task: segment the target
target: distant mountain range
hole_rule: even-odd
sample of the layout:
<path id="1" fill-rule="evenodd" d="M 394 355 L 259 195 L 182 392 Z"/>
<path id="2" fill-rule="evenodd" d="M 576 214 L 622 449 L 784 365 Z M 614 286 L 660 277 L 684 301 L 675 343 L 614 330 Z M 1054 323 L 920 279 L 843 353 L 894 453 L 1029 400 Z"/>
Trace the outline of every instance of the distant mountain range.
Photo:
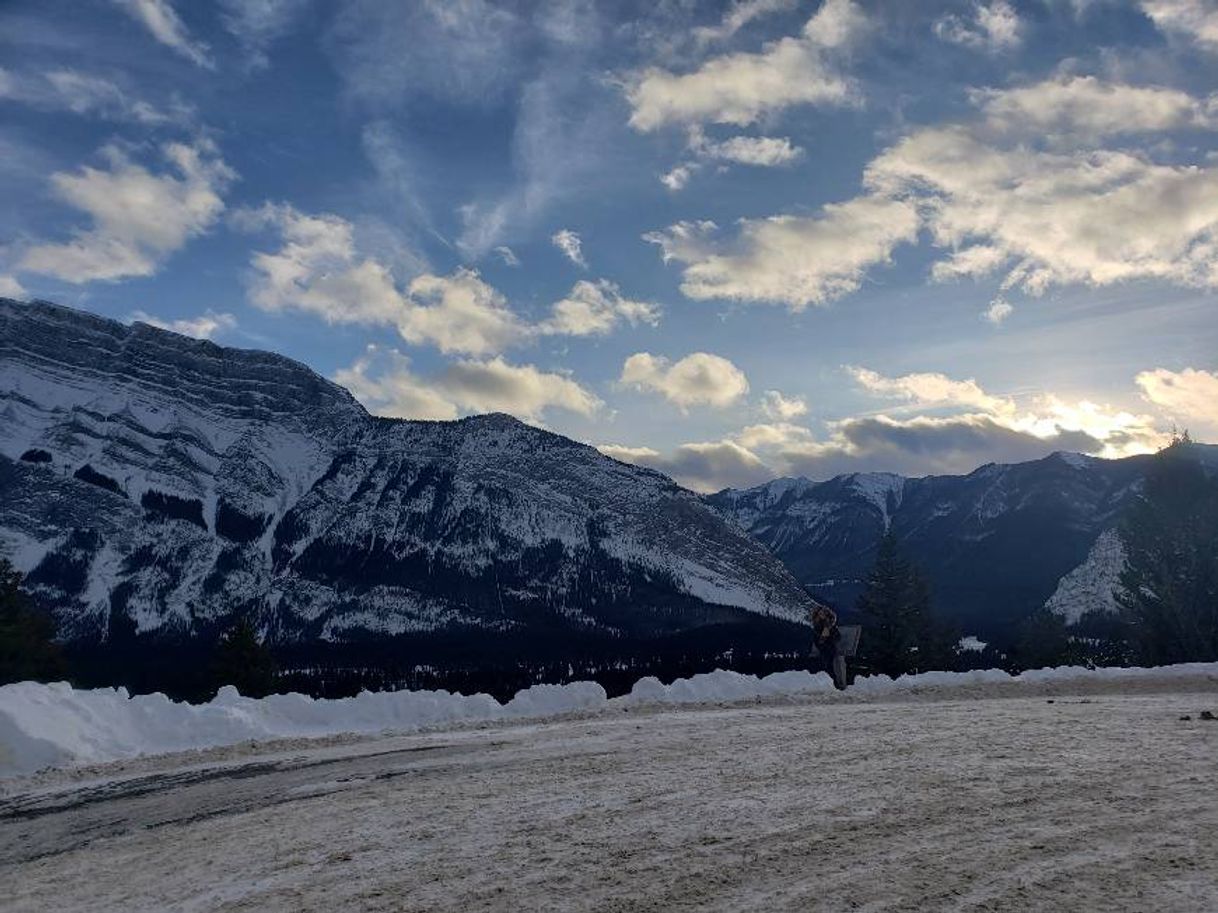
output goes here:
<path id="1" fill-rule="evenodd" d="M 1056 453 L 1040 460 L 1009 465 L 989 464 L 967 475 L 911 478 L 879 473 L 848 474 L 823 482 L 785 478 L 746 490 L 725 490 L 706 500 L 766 545 L 815 596 L 850 613 L 873 560 L 878 540 L 890 525 L 906 554 L 920 565 L 931 581 L 936 608 L 970 633 L 1006 642 L 1019 621 L 1044 604 L 1073 621 L 1086 611 L 1113 609 L 1112 593 L 1122 562 L 1119 540 L 1112 531 L 1140 483 L 1150 456 L 1106 460 L 1070 453 Z M 1218 465 L 1218 446 L 1192 445 L 1200 459 Z"/>
<path id="2" fill-rule="evenodd" d="M 281 644 L 364 645 L 364 655 L 390 648 L 426 663 L 445 653 L 506 659 L 599 651 L 608 655 L 674 642 L 723 648 L 757 639 L 773 649 L 805 640 L 800 626 L 811 599 L 767 549 L 695 495 L 656 472 L 615 461 L 594 449 L 498 414 L 449 422 L 417 422 L 372 417 L 346 391 L 285 356 L 218 346 L 138 323 L 131 326 L 55 305 L 0 300 L 0 551 L 15 563 L 40 601 L 54 612 L 64 637 L 76 643 L 168 642 L 214 632 L 242 614 Z"/>

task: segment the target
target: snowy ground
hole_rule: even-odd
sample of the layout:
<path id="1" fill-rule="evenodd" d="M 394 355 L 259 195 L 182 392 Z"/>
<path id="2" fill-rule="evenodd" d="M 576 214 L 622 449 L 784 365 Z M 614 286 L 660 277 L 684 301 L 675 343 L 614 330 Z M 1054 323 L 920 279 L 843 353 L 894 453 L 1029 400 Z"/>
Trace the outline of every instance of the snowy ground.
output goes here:
<path id="1" fill-rule="evenodd" d="M 1199 710 L 1218 711 L 1218 678 L 1202 675 L 1168 680 L 1001 684 L 853 698 L 774 698 L 731 706 L 653 709 L 612 707 L 540 723 L 499 723 L 423 735 L 248 745 L 0 781 L 0 908 L 25 911 L 366 910 L 999 910 L 1212 911 L 1218 908 L 1218 723 L 1199 720 Z"/>

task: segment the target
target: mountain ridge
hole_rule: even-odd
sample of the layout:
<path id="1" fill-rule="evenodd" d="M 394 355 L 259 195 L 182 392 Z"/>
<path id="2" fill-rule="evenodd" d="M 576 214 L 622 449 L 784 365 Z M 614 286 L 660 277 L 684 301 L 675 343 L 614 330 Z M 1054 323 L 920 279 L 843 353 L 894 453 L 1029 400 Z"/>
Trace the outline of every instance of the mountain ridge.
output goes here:
<path id="1" fill-rule="evenodd" d="M 795 639 L 811 599 L 768 551 L 688 491 L 660 473 L 613 460 L 593 448 L 499 413 L 440 423 L 373 417 L 346 390 L 282 355 L 217 346 L 143 324 L 130 326 L 49 303 L 2 301 L 0 308 L 0 552 L 13 559 L 38 599 L 54 611 L 68 640 L 106 645 L 122 640 L 205 636 L 238 615 L 250 616 L 276 642 L 319 645 L 430 637 L 482 640 L 485 651 L 534 638 L 638 645 L 719 631 L 716 643 L 762 630 L 776 647 Z"/>
<path id="2" fill-rule="evenodd" d="M 849 616 L 871 565 L 879 538 L 890 526 L 906 552 L 928 575 L 939 611 L 971 632 L 1010 643 L 1019 620 L 1052 600 L 1063 580 L 1076 571 L 1061 593 L 1088 593 L 1088 607 L 1103 609 L 1112 604 L 1090 592 L 1105 584 L 1089 580 L 1102 569 L 1106 579 L 1113 577 L 1112 558 L 1101 564 L 1091 554 L 1099 539 L 1112 530 L 1138 487 L 1150 454 L 1110 460 L 1060 450 L 1038 460 L 1016 463 L 988 463 L 967 474 L 906 477 L 883 473 L 847 473 L 819 482 L 806 479 L 780 479 L 747 489 L 729 489 L 707 496 L 707 501 L 769 547 L 816 598 L 829 602 Z M 1195 444 L 1199 459 L 1218 466 L 1218 446 Z M 1064 609 L 1061 595 L 1049 607 L 1072 618 L 1077 612 Z"/>

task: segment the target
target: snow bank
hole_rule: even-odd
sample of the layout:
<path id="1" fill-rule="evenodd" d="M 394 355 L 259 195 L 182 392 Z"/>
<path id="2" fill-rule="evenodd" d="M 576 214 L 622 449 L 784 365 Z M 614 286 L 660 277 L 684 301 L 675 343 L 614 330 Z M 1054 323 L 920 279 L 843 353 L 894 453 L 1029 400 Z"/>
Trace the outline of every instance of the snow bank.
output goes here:
<path id="1" fill-rule="evenodd" d="M 778 672 L 762 678 L 729 671 L 718 670 L 714 672 L 676 680 L 669 686 L 654 677 L 639 679 L 630 693 L 611 702 L 627 706 L 649 704 L 682 704 L 713 703 L 746 700 L 769 695 L 819 693 L 834 692 L 834 686 L 831 677 L 825 673 L 814 674 L 802 671 Z"/>
<path id="2" fill-rule="evenodd" d="M 535 686 L 521 691 L 505 705 L 485 694 L 463 695 L 442 691 L 365 692 L 350 698 L 327 700 L 292 694 L 256 699 L 241 697 L 233 687 L 223 688 L 209 704 L 175 703 L 160 693 L 131 697 L 125 689 L 76 690 L 66 683 L 44 684 L 25 682 L 0 687 L 0 777 L 14 776 L 49 767 L 64 767 L 245 742 L 351 733 L 409 732 L 467 722 L 538 718 L 598 707 L 721 703 L 782 695 L 832 695 L 835 689 L 826 673 L 780 672 L 762 678 L 720 670 L 665 685 L 653 676 L 639 680 L 629 694 L 609 701 L 601 685 L 591 682 Z M 1013 676 L 1001 670 L 926 673 L 892 679 L 883 676 L 861 677 L 850 687 L 849 694 L 878 695 L 922 689 L 949 689 L 991 684 L 1090 681 L 1170 680 L 1218 675 L 1218 663 L 1194 663 L 1166 667 L 1092 669 L 1069 667 L 1034 670 Z"/>
<path id="3" fill-rule="evenodd" d="M 162 694 L 130 696 L 125 689 L 76 690 L 66 683 L 44 684 L 25 682 L 0 687 L 0 778 L 42 769 L 119 760 L 139 756 L 234 744 L 244 741 L 323 736 L 341 733 L 407 732 L 459 723 L 547 716 L 604 705 L 607 696 L 601 685 L 586 681 L 563 686 L 539 685 L 521 691 L 505 706 L 485 693 L 469 696 L 440 691 L 365 692 L 351 698 L 320 700 L 297 694 L 275 695 L 260 699 L 243 698 L 233 687 L 224 687 L 209 704 L 175 703 Z"/>
<path id="4" fill-rule="evenodd" d="M 901 676 L 894 680 L 886 676 L 864 676 L 857 678 L 850 688 L 851 693 L 880 694 L 931 688 L 947 688 L 1009 683 L 1037 684 L 1070 682 L 1079 680 L 1096 681 L 1164 680 L 1183 679 L 1201 676 L 1218 676 L 1218 663 L 1187 663 L 1169 666 L 1145 668 L 1137 667 L 1124 667 L 1092 668 L 1072 666 L 1030 670 L 1014 675 L 998 669 L 953 672 L 937 671 Z"/>

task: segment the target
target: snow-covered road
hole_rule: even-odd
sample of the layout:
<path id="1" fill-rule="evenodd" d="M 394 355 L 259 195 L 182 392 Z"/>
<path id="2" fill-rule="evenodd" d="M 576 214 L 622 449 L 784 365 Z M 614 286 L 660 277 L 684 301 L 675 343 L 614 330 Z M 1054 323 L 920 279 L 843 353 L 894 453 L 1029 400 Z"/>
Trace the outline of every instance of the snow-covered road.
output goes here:
<path id="1" fill-rule="evenodd" d="M 1102 684 L 1071 688 L 992 688 L 845 701 L 787 700 L 726 707 L 608 712 L 536 724 L 498 725 L 437 734 L 232 749 L 12 781 L 0 796 L 0 908 L 25 911 L 364 910 L 999 910 L 1212 911 L 1218 909 L 1218 723 L 1199 720 L 1199 710 L 1218 710 L 1218 681 L 1201 677 L 1194 682 Z"/>

